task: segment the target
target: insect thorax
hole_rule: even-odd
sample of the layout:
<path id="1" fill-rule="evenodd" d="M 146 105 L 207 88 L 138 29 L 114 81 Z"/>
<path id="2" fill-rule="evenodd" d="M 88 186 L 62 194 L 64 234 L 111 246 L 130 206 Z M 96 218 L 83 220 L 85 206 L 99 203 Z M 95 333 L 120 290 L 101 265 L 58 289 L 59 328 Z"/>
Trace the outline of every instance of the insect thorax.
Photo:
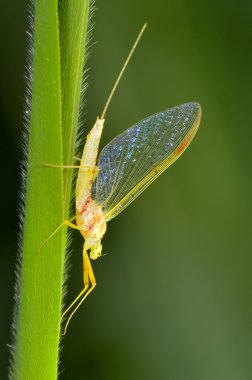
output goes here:
<path id="1" fill-rule="evenodd" d="M 102 255 L 101 254 L 102 249 L 101 240 L 106 230 L 106 223 L 104 220 L 103 213 L 101 207 L 94 202 L 91 197 L 88 197 L 86 201 L 81 205 L 77 205 L 77 214 L 76 218 L 77 224 L 81 228 L 80 231 L 83 236 L 85 240 L 84 249 L 86 250 L 90 250 L 90 258 L 95 259 Z"/>

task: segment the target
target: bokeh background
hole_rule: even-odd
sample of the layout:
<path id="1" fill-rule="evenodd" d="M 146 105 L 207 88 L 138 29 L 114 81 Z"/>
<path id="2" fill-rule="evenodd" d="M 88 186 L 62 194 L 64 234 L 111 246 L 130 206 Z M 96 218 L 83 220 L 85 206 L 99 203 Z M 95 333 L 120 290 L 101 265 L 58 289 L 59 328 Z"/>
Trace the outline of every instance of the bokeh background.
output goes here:
<path id="1" fill-rule="evenodd" d="M 145 116 L 187 101 L 199 101 L 203 110 L 202 124 L 196 137 L 187 152 L 133 204 L 117 218 L 110 222 L 104 242 L 104 252 L 110 254 L 93 263 L 98 285 L 95 291 L 75 317 L 66 336 L 62 353 L 61 379 L 123 380 L 150 379 L 194 380 L 247 380 L 252 378 L 252 232 L 251 123 L 252 101 L 252 2 L 248 0 L 235 1 L 179 0 L 134 1 L 96 0 L 95 27 L 92 42 L 99 42 L 93 45 L 88 63 L 90 74 L 85 123 L 85 134 L 101 110 L 118 72 L 142 24 L 148 20 L 148 28 L 127 70 L 109 110 L 102 144 Z M 20 142 L 25 85 L 23 79 L 26 56 L 25 36 L 28 2 L 23 0 L 9 0 L 0 2 L 0 122 L 1 126 L 0 153 L 1 174 L 0 181 L 1 224 L 0 269 L 0 378 L 7 378 L 8 355 L 17 254 L 19 165 L 22 154 Z M 70 300 L 82 287 L 81 238 L 74 234 L 71 276 L 68 283 Z"/>

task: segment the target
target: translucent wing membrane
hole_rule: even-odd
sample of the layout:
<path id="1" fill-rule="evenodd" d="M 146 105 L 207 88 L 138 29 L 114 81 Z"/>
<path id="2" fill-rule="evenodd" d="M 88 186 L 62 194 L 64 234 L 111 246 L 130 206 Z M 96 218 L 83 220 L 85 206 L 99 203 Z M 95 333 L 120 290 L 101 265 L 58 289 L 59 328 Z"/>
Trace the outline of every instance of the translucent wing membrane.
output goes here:
<path id="1" fill-rule="evenodd" d="M 110 220 L 117 215 L 126 207 L 158 176 L 179 157 L 195 135 L 199 125 L 201 112 L 199 103 L 187 103 L 153 115 L 141 121 L 112 140 L 101 152 L 98 162 L 98 174 L 93 184 L 92 191 L 92 197 L 102 207 L 106 220 Z"/>

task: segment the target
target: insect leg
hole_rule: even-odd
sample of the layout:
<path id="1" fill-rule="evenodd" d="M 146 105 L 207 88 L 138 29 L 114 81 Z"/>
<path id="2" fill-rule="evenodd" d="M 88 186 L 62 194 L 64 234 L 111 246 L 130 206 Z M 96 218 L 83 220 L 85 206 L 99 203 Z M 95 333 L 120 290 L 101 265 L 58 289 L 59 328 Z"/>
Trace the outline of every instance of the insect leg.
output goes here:
<path id="1" fill-rule="evenodd" d="M 84 249 L 83 253 L 83 257 L 84 275 L 84 288 L 68 308 L 63 314 L 61 318 L 64 316 L 77 301 L 83 294 L 83 297 L 72 312 L 71 313 L 66 323 L 63 334 L 64 335 L 66 334 L 67 328 L 69 324 L 71 319 L 77 310 L 91 292 L 95 287 L 96 286 L 96 282 L 92 267 L 87 253 Z M 89 279 L 91 283 L 91 288 L 87 289 L 89 285 Z"/>
<path id="2" fill-rule="evenodd" d="M 38 247 L 37 252 L 39 252 L 42 248 L 53 236 L 57 234 L 60 229 L 65 226 L 68 226 L 74 229 L 80 230 L 80 227 L 79 227 L 71 222 L 72 221 L 66 220 L 62 223 L 61 223 L 51 235 Z M 73 217 L 72 219 L 74 219 Z"/>
<path id="3" fill-rule="evenodd" d="M 45 164 L 42 164 L 42 166 L 52 168 L 58 168 L 69 169 L 74 168 L 89 169 L 93 169 L 93 168 L 89 166 L 77 165 L 60 165 L 47 163 L 43 163 Z M 81 159 L 77 159 L 80 160 L 81 162 Z"/>
<path id="4" fill-rule="evenodd" d="M 83 253 L 83 277 L 84 287 L 83 289 L 69 306 L 62 314 L 60 320 L 59 324 L 61 324 L 61 322 L 64 317 L 73 306 L 79 299 L 87 290 L 89 286 L 89 285 L 88 266 L 86 265 L 84 255 Z M 65 326 L 64 333 L 65 335 L 66 329 L 66 328 Z"/>
<path id="5" fill-rule="evenodd" d="M 58 168 L 79 168 L 82 166 L 78 165 L 61 165 L 51 164 L 45 163 L 41 165 L 45 167 Z"/>

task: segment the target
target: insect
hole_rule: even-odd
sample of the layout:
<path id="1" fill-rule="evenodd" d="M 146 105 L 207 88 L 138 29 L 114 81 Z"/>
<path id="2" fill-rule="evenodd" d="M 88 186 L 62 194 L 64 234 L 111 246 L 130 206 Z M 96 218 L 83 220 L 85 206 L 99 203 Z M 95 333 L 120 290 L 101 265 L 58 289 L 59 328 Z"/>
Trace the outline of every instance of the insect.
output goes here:
<path id="1" fill-rule="evenodd" d="M 84 288 L 61 316 L 61 320 L 67 313 L 71 311 L 70 315 L 65 325 L 64 334 L 73 315 L 86 298 L 96 286 L 96 281 L 91 264 L 90 259 L 94 260 L 100 257 L 102 252 L 102 246 L 101 241 L 106 231 L 107 222 L 118 215 L 122 211 L 148 186 L 182 154 L 193 138 L 199 126 L 201 114 L 201 109 L 199 103 L 187 103 L 150 116 L 128 129 L 113 139 L 108 145 L 103 148 L 97 161 L 99 144 L 105 120 L 106 111 L 116 88 L 127 65 L 146 27 L 146 23 L 142 28 L 115 83 L 101 116 L 96 121 L 87 138 L 82 157 L 78 166 L 64 166 L 78 168 L 75 197 L 76 203 L 76 225 L 69 221 L 64 221 L 49 237 L 43 244 L 47 242 L 62 227 L 66 225 L 80 231 L 85 240 L 83 248 L 83 274 Z M 55 165 L 47 165 L 53 167 L 63 167 Z"/>

